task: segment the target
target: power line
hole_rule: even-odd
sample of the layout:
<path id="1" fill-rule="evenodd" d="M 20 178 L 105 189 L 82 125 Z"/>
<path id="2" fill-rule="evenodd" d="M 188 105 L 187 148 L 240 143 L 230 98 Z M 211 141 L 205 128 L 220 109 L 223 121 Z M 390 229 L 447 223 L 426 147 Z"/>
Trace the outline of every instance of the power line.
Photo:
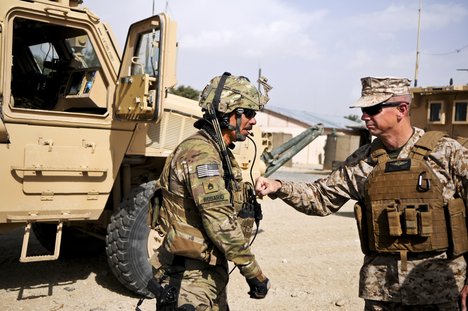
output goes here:
<path id="1" fill-rule="evenodd" d="M 420 54 L 428 55 L 439 56 L 454 54 L 460 53 L 462 51 L 467 48 L 468 48 L 468 44 L 462 47 L 461 48 L 446 52 L 436 53 L 420 52 Z"/>

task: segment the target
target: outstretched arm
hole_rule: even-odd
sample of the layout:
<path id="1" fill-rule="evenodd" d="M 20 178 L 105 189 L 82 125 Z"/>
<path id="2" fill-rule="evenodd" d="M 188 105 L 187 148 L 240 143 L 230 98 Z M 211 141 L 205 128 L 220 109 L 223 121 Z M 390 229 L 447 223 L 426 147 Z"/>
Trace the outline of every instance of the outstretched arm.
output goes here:
<path id="1" fill-rule="evenodd" d="M 260 198 L 266 195 L 275 193 L 280 189 L 282 185 L 281 181 L 277 180 L 274 180 L 263 177 L 258 177 L 255 184 L 255 189 L 256 193 Z"/>

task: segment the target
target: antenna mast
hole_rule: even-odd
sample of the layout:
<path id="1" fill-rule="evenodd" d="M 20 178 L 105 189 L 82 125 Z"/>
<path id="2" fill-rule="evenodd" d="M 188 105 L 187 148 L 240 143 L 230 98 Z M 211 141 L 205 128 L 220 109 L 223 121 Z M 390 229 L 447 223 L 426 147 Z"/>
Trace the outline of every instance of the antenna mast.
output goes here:
<path id="1" fill-rule="evenodd" d="M 422 4 L 422 0 L 420 0 L 419 4 L 418 17 L 418 21 L 417 38 L 416 57 L 415 71 L 414 80 L 414 87 L 417 87 L 418 78 L 419 62 L 419 57 L 420 51 L 419 53 L 420 34 L 420 26 L 421 16 Z"/>
<path id="2" fill-rule="evenodd" d="M 259 67 L 258 74 L 258 90 L 260 93 L 260 89 L 261 83 L 260 84 L 261 78 L 261 67 Z"/>

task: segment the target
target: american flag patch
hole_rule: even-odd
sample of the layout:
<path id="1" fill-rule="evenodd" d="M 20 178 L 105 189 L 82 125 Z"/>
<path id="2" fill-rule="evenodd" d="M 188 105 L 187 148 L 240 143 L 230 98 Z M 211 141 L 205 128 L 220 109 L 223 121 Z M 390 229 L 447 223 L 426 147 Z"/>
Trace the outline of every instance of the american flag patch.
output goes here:
<path id="1" fill-rule="evenodd" d="M 196 167 L 197 173 L 198 178 L 211 177 L 220 175 L 219 171 L 218 166 L 217 164 L 203 164 L 205 165 L 200 165 Z"/>

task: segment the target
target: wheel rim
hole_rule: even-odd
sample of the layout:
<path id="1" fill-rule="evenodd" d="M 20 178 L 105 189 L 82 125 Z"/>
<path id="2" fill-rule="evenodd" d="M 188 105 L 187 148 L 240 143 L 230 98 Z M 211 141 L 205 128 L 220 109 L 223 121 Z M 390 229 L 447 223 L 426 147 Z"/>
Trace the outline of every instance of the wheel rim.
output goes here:
<path id="1" fill-rule="evenodd" d="M 151 257 L 160 246 L 161 246 L 163 239 L 156 230 L 150 228 L 149 233 L 147 246 L 148 258 L 152 258 Z"/>

